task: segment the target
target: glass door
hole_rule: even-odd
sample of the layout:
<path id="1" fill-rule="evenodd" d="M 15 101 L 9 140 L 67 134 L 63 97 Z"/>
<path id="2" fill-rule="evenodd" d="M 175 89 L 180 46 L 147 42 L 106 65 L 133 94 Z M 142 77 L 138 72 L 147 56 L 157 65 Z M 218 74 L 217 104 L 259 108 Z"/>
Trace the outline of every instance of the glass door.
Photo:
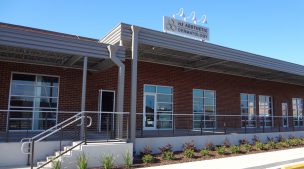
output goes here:
<path id="1" fill-rule="evenodd" d="M 98 115 L 98 125 L 99 131 L 112 130 L 113 132 L 114 128 L 114 114 L 111 112 L 115 112 L 115 91 L 109 90 L 99 90 L 99 103 L 98 108 L 100 113 Z"/>
<path id="2" fill-rule="evenodd" d="M 145 130 L 152 130 L 156 129 L 156 94 L 145 94 L 144 97 L 144 106 L 143 123 L 144 121 L 143 126 Z"/>

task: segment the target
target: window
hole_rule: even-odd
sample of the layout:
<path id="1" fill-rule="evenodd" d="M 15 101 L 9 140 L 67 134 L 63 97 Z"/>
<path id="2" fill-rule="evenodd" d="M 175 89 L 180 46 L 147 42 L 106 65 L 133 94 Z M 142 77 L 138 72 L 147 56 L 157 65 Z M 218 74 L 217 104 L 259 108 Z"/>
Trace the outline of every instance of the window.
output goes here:
<path id="1" fill-rule="evenodd" d="M 260 95 L 259 98 L 259 116 L 260 126 L 270 127 L 273 126 L 273 116 L 272 101 L 272 97 L 270 96 L 266 96 Z"/>
<path id="2" fill-rule="evenodd" d="M 172 127 L 173 103 L 173 88 L 168 86 L 145 85 L 144 85 L 144 93 L 145 99 L 144 103 L 145 111 L 144 109 L 145 115 L 145 121 L 144 119 L 145 126 L 143 127 L 150 128 L 157 128 L 155 127 L 162 129 L 171 129 Z M 156 107 L 153 106 L 156 105 Z"/>
<path id="3" fill-rule="evenodd" d="M 240 94 L 241 112 L 241 121 L 242 127 L 256 127 L 256 105 L 255 96 L 254 94 L 250 94 L 242 93 Z"/>
<path id="4" fill-rule="evenodd" d="M 58 77 L 52 77 L 39 75 L 35 75 L 14 73 L 12 76 L 9 108 L 10 112 L 9 121 L 9 130 L 41 130 L 49 128 L 56 124 L 56 119 L 58 107 Z"/>
<path id="5" fill-rule="evenodd" d="M 294 126 L 297 127 L 302 127 L 303 125 L 303 99 L 299 98 L 293 98 L 292 101 L 293 117 Z"/>
<path id="6" fill-rule="evenodd" d="M 288 127 L 288 103 L 282 103 L 282 126 L 284 127 Z"/>
<path id="7" fill-rule="evenodd" d="M 215 128 L 216 126 L 216 100 L 215 91 L 211 90 L 193 89 L 193 127 L 194 129 L 207 128 Z"/>

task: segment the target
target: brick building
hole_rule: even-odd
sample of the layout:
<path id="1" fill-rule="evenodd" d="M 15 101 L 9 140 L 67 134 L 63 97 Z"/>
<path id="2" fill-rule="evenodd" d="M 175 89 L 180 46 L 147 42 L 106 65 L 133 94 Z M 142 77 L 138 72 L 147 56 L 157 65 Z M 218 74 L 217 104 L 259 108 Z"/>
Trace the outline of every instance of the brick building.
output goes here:
<path id="1" fill-rule="evenodd" d="M 31 132 L 42 131 L 53 126 L 71 116 L 63 112 L 76 113 L 81 111 L 102 112 L 130 112 L 128 125 L 123 127 L 128 128 L 128 137 L 132 140 L 145 134 L 155 136 L 154 131 L 166 132 L 201 131 L 220 131 L 228 129 L 235 131 L 246 129 L 254 131 L 265 130 L 297 130 L 303 127 L 304 70 L 303 66 L 203 42 L 126 24 L 120 24 L 102 39 L 98 40 L 20 26 L 0 23 L 0 107 L 1 111 L 0 122 L 0 132 Z M 105 118 L 99 115 L 93 115 L 93 124 L 90 130 L 105 128 Z"/>

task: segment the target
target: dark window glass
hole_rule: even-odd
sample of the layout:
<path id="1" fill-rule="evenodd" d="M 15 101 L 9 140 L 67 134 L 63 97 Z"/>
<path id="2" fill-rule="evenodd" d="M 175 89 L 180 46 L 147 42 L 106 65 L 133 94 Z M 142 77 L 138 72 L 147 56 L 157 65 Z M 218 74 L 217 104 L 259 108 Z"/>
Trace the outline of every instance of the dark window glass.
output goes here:
<path id="1" fill-rule="evenodd" d="M 35 77 L 36 79 L 35 75 L 18 74 L 13 74 L 13 83 L 16 84 L 24 84 L 33 85 L 35 82 Z"/>
<path id="2" fill-rule="evenodd" d="M 42 85 L 47 86 L 58 86 L 58 78 L 56 77 L 42 76 L 38 76 L 38 82 L 42 82 Z"/>
<path id="3" fill-rule="evenodd" d="M 14 111 L 10 112 L 10 118 L 32 118 L 32 112 L 26 112 L 22 111 L 22 112 L 21 112 Z"/>
<path id="4" fill-rule="evenodd" d="M 35 98 L 31 97 L 16 96 L 12 96 L 10 102 L 10 106 L 26 107 L 33 107 L 33 99 Z"/>
<path id="5" fill-rule="evenodd" d="M 32 128 L 32 120 L 10 120 L 9 127 L 10 130 L 31 130 Z"/>

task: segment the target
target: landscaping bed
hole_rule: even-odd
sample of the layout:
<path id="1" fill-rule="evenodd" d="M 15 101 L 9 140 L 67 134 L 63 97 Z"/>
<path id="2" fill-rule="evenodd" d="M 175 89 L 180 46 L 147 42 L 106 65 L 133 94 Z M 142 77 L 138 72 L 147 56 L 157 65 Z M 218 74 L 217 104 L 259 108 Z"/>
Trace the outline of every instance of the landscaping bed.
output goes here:
<path id="1" fill-rule="evenodd" d="M 228 139 L 223 140 L 223 145 L 214 145 L 210 142 L 205 145 L 203 145 L 204 149 L 197 149 L 196 146 L 200 143 L 195 143 L 192 141 L 184 143 L 183 147 L 183 151 L 173 152 L 172 149 L 173 147 L 169 144 L 159 147 L 159 154 L 152 154 L 152 149 L 148 146 L 145 147 L 138 156 L 134 156 L 133 165 L 126 165 L 123 167 L 111 167 L 114 168 L 135 168 L 164 165 L 180 163 L 213 159 L 228 157 L 250 154 L 266 152 L 275 151 L 300 147 L 304 147 L 304 138 L 296 138 L 291 136 L 288 138 L 284 138 L 281 136 L 274 138 L 268 138 L 266 143 L 262 143 L 256 135 L 251 141 L 251 145 L 248 140 L 244 139 L 240 140 L 238 145 L 231 145 Z M 95 169 L 99 169 L 104 167 L 94 168 Z"/>

